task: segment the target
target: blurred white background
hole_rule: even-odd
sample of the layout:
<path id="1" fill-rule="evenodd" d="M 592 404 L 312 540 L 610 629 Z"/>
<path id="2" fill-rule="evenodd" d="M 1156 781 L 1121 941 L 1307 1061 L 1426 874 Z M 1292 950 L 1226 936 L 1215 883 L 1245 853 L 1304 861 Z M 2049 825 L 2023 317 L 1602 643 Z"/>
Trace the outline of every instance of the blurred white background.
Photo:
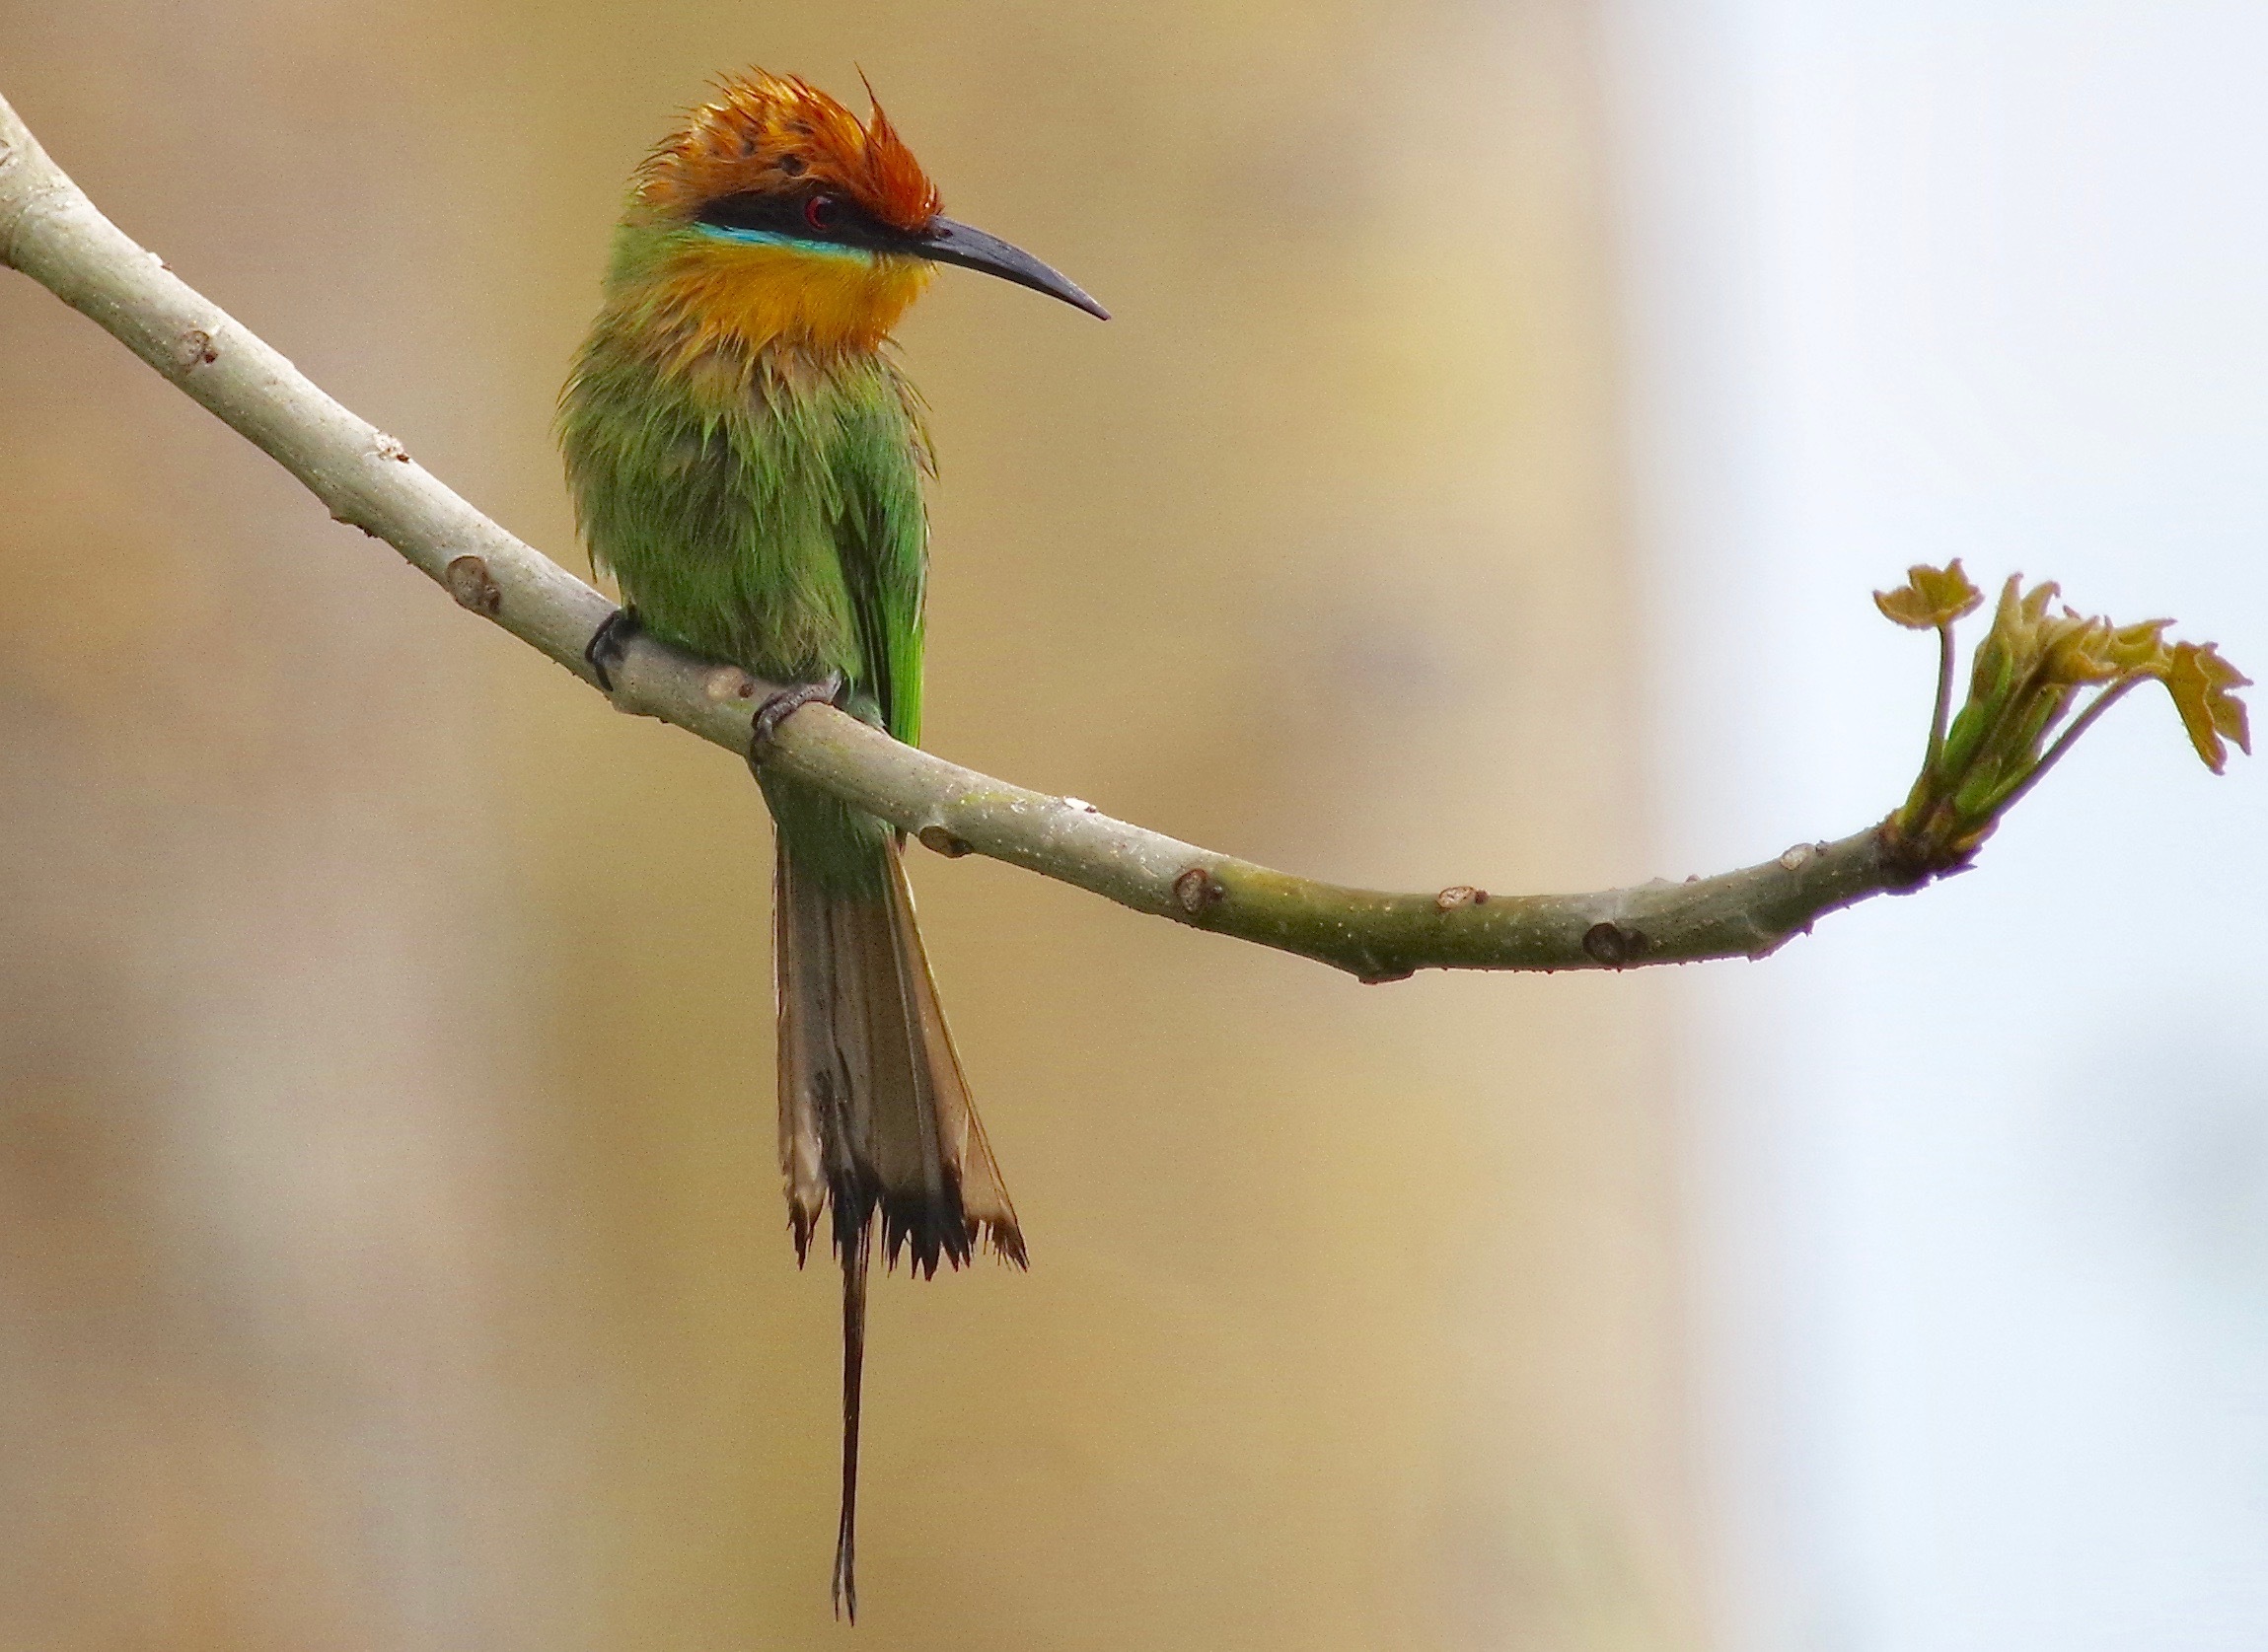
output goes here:
<path id="1" fill-rule="evenodd" d="M 1879 902 L 1836 920 L 1769 965 L 1690 974 L 1693 1193 L 1718 1643 L 1747 1652 L 2260 1648 L 2268 1639 L 2268 1036 L 2261 1027 L 2268 770 L 2239 758 L 2218 783 L 2193 758 L 2161 694 L 2127 705 L 2014 816 L 1972 874 L 1919 900 Z M 1872 820 L 1906 785 L 1926 727 L 1932 649 L 1881 621 L 1864 600 L 1911 561 L 1959 555 L 1988 590 L 2010 571 L 2060 579 L 2079 608 L 2130 619 L 2168 613 L 2259 674 L 2268 640 L 2268 5 L 1618 0 L 1608 30 L 1639 529 L 1651 598 L 1666 871 L 1708 870 Z"/>

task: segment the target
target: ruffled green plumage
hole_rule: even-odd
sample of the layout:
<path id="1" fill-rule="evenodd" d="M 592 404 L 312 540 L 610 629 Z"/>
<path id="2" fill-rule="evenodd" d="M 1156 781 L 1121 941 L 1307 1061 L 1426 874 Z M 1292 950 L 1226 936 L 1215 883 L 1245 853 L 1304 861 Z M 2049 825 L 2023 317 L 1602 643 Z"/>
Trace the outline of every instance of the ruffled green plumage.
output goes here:
<path id="1" fill-rule="evenodd" d="M 720 395 L 694 376 L 669 373 L 653 352 L 602 329 L 587 347 L 563 401 L 560 433 L 582 529 L 593 554 L 633 597 L 645 625 L 696 652 L 735 663 L 773 681 L 808 681 L 841 672 L 900 740 L 918 740 L 925 522 L 920 487 L 927 453 L 912 389 L 885 356 L 847 351 L 827 359 L 770 351 L 748 371 L 737 395 Z"/>

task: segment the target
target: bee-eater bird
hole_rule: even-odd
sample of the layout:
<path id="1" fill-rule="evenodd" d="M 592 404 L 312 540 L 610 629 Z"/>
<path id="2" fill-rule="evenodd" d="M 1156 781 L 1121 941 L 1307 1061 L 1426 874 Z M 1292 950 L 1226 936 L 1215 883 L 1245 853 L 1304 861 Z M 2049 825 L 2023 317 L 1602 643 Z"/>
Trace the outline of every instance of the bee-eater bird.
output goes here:
<path id="1" fill-rule="evenodd" d="M 888 334 L 942 262 L 988 272 L 1105 317 L 1077 285 L 1014 247 L 942 215 L 938 192 L 876 104 L 867 122 L 804 81 L 755 71 L 731 78 L 640 166 L 613 242 L 601 310 L 563 392 L 558 429 L 579 522 L 595 563 L 613 572 L 634 623 L 679 646 L 796 688 L 773 697 L 758 714 L 751 763 L 780 717 L 822 697 L 913 744 L 919 739 L 927 536 L 922 487 L 931 463 L 918 396 L 892 357 Z M 897 833 L 880 820 L 759 767 L 758 776 L 775 825 L 774 942 L 781 1161 L 798 1261 L 825 1215 L 843 1270 L 843 1450 L 834 1603 L 855 1620 L 854 1529 L 866 1279 L 877 1220 L 890 1261 L 907 1252 L 922 1276 L 969 1260 L 981 1240 L 1021 1267 L 1025 1245 L 947 1029 L 917 930 Z M 602 681 L 625 631 L 621 614 L 591 644 Z"/>

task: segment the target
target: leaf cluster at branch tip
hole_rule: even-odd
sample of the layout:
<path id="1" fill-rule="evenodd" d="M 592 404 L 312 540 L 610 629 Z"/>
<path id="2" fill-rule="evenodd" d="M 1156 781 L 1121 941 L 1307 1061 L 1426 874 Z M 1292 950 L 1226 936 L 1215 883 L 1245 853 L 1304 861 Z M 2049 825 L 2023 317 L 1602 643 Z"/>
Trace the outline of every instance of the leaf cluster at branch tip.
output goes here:
<path id="1" fill-rule="evenodd" d="M 1948 871 L 1966 862 L 2013 803 L 2045 774 L 2097 716 L 2137 683 L 2154 680 L 2165 683 L 2195 750 L 2216 774 L 2225 768 L 2228 742 L 2250 752 L 2245 706 L 2234 691 L 2250 682 L 2210 643 L 2168 642 L 2163 634 L 2172 620 L 2155 619 L 2123 625 L 2059 605 L 2054 581 L 2026 587 L 2013 575 L 2003 588 L 1991 626 L 1973 657 L 1965 702 L 1946 727 L 1951 682 L 1940 675 L 1939 708 L 1925 763 L 1905 804 L 1885 825 L 1893 845 L 1921 872 Z M 1954 561 L 1942 569 L 1916 565 L 1904 586 L 1874 595 L 1879 610 L 1901 627 L 1938 630 L 1942 638 L 1941 674 L 1952 668 L 1952 622 L 1978 608 L 1983 597 Z"/>

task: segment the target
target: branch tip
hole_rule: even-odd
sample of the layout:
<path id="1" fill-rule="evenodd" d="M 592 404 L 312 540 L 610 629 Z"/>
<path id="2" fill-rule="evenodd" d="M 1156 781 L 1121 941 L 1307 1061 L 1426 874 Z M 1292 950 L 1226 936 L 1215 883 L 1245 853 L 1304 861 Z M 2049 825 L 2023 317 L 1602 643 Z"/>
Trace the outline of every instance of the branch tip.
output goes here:
<path id="1" fill-rule="evenodd" d="M 2025 587 L 2020 574 L 2006 581 L 1989 629 L 1973 656 L 1966 701 L 1947 723 L 1954 659 L 1953 622 L 1982 600 L 1955 563 L 1944 570 L 1916 565 L 1906 586 L 1875 598 L 1886 617 L 1911 628 L 1936 627 L 1940 642 L 1937 703 L 1924 764 L 1903 806 L 1885 825 L 1886 841 L 1896 859 L 1926 875 L 1964 868 L 2007 814 L 2058 763 L 2082 735 L 2136 684 L 2152 679 L 2165 682 L 2200 757 L 2218 774 L 2226 764 L 2227 739 L 2244 747 L 2248 735 L 2243 704 L 2234 691 L 2248 682 L 2212 645 L 2166 641 L 2164 618 L 2124 625 L 2066 607 L 2051 612 L 2061 592 L 2054 581 Z"/>

